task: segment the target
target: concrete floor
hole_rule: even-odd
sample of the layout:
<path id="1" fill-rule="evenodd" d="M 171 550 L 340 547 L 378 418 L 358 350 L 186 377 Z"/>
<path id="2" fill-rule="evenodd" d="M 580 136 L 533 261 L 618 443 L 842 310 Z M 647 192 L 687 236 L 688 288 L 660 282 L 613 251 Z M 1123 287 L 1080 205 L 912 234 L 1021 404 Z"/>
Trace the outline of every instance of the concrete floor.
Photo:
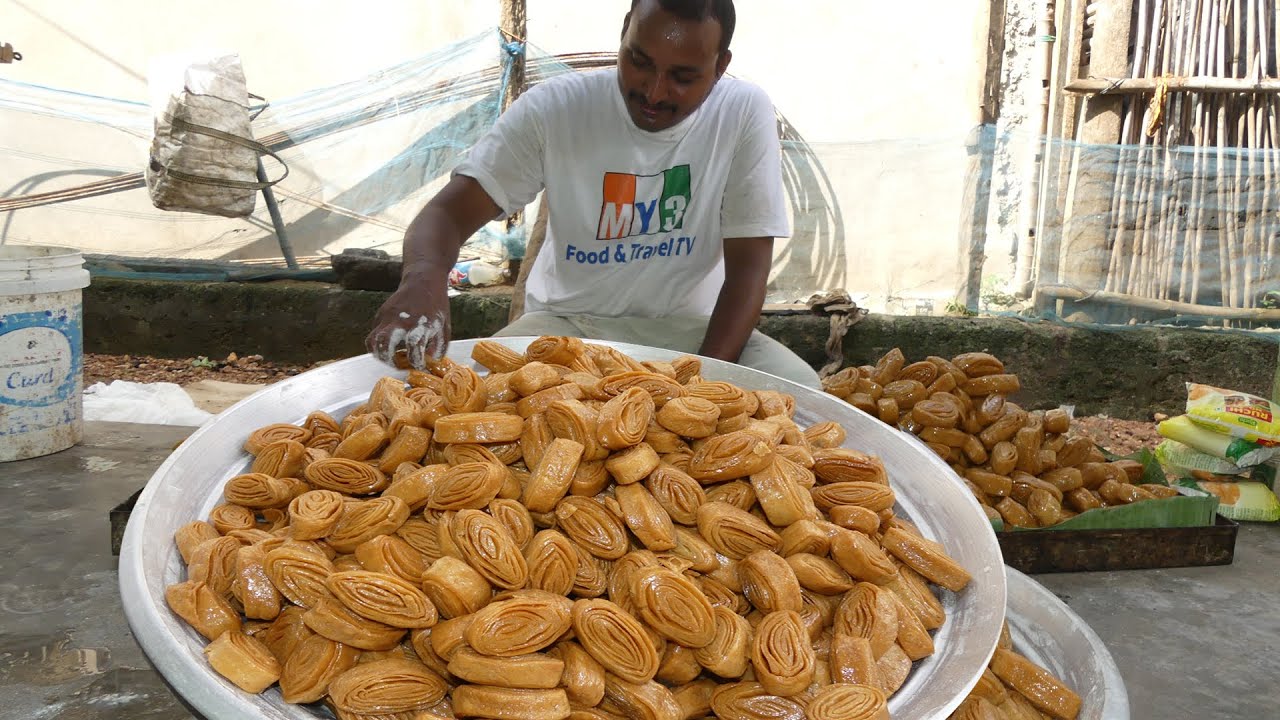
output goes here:
<path id="1" fill-rule="evenodd" d="M 28 720 L 164 720 L 192 716 L 171 693 L 135 644 L 124 618 L 110 543 L 109 511 L 142 486 L 174 446 L 190 433 L 190 428 L 114 423 L 86 423 L 84 443 L 61 453 L 0 466 L 0 634 L 0 717 Z M 1241 527 L 1233 566 L 1107 573 L 1043 575 L 1036 577 L 1083 617 L 1107 643 L 1126 679 L 1134 719 L 1276 718 L 1275 674 L 1280 643 L 1280 614 L 1275 609 L 1280 593 L 1280 524 Z"/>

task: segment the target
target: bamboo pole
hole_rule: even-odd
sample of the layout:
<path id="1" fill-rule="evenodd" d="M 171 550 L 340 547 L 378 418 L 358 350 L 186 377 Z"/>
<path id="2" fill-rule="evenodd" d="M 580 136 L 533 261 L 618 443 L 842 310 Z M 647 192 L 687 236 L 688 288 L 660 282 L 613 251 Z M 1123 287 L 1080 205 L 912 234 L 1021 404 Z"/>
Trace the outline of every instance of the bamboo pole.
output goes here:
<path id="1" fill-rule="evenodd" d="M 966 185 L 966 195 L 972 195 L 963 201 L 962 211 L 967 215 L 961 229 L 967 250 L 965 261 L 966 269 L 958 294 L 967 308 L 975 311 L 979 308 L 982 276 L 985 260 L 987 224 L 991 199 L 991 184 L 994 162 L 994 149 L 986 145 L 986 127 L 995 127 L 1000 115 L 1000 82 L 1005 43 L 1004 38 L 1005 0 L 988 0 L 988 11 L 979 24 L 978 35 L 987 39 L 987 51 L 983 57 L 983 81 L 979 88 L 975 117 L 976 123 L 969 149 L 968 174 L 971 180 Z"/>
<path id="2" fill-rule="evenodd" d="M 1072 200 L 1065 215 L 1062 261 L 1062 276 L 1067 284 L 1096 290 L 1103 288 L 1107 254 L 1108 228 L 1113 209 L 1111 194 L 1114 188 L 1109 168 L 1090 162 L 1080 163 L 1080 150 L 1076 151 L 1074 160 L 1077 165 Z M 1115 75 L 1129 72 L 1129 45 L 1133 0 L 1098 0 L 1093 42 L 1091 46 L 1089 73 Z M 1083 146 L 1113 146 L 1119 142 L 1123 101 L 1119 97 L 1094 96 L 1087 102 L 1079 139 Z"/>
<path id="3" fill-rule="evenodd" d="M 1083 0 L 1060 0 L 1056 8 L 1056 48 L 1051 75 L 1050 102 L 1052 115 L 1046 125 L 1050 132 L 1046 134 L 1037 226 L 1034 270 L 1033 302 L 1038 312 L 1045 312 L 1053 301 L 1039 296 L 1034 287 L 1042 283 L 1055 283 L 1059 281 L 1062 218 L 1070 181 L 1072 153 L 1066 151 L 1068 140 L 1075 137 L 1075 117 L 1080 98 L 1062 93 L 1061 88 L 1078 74 L 1080 64 L 1084 6 Z"/>
<path id="4" fill-rule="evenodd" d="M 1211 92 L 1239 92 L 1265 94 L 1280 94 L 1280 79 L 1268 78 L 1256 80 L 1248 78 L 1230 78 L 1196 75 L 1171 78 L 1165 81 L 1170 91 Z M 1071 82 L 1063 89 L 1068 93 L 1093 96 L 1146 94 L 1154 91 L 1163 81 L 1159 78 L 1092 77 Z"/>
<path id="5" fill-rule="evenodd" d="M 1280 321 L 1280 310 L 1256 308 L 1231 308 L 1215 305 L 1203 305 L 1100 291 L 1090 293 L 1077 288 L 1061 285 L 1044 285 L 1038 289 L 1047 296 L 1069 301 L 1107 304 L 1139 309 L 1175 313 L 1181 315 L 1220 319 L 1225 321 L 1238 320 L 1248 320 L 1270 322 Z"/>
<path id="6" fill-rule="evenodd" d="M 527 38 L 527 11 L 526 0 L 500 0 L 500 27 L 506 41 L 524 44 Z M 502 107 L 503 113 L 526 90 L 526 54 L 523 50 L 513 57 L 510 72 L 507 91 L 503 98 Z"/>

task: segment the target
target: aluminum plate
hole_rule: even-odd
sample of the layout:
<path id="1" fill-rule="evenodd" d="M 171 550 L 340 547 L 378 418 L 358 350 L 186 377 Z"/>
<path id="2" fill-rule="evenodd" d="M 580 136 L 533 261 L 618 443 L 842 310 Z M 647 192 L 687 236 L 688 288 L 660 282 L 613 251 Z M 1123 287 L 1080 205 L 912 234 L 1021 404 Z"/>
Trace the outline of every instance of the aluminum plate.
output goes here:
<path id="1" fill-rule="evenodd" d="M 246 694 L 214 672 L 202 656 L 204 640 L 166 607 L 164 588 L 183 579 L 186 571 L 172 538 L 184 523 L 203 518 L 221 501 L 221 489 L 228 479 L 247 470 L 251 458 L 240 447 L 251 430 L 276 422 L 300 423 L 310 411 L 323 410 L 338 418 L 366 399 L 376 379 L 396 373 L 367 354 L 324 366 L 267 387 L 229 408 L 191 435 L 155 472 L 131 513 L 120 556 L 119 575 L 124 608 L 132 631 L 152 663 L 181 697 L 210 720 L 238 720 L 247 716 L 278 720 L 328 716 L 324 708 L 284 704 L 276 688 L 259 695 Z M 946 464 L 914 437 L 893 428 L 830 395 L 736 364 L 703 358 L 703 376 L 710 380 L 725 380 L 749 389 L 779 390 L 795 396 L 797 422 L 803 427 L 824 420 L 840 422 L 849 433 L 845 445 L 880 456 L 898 497 L 897 513 L 916 522 L 925 536 L 942 542 L 950 555 L 973 575 L 973 582 L 960 593 L 940 591 L 948 620 L 935 636 L 936 654 L 917 663 L 907 681 L 889 702 L 893 717 L 918 719 L 945 718 L 964 699 L 990 661 L 1005 615 L 1006 579 L 996 536 L 976 501 Z M 601 341 L 639 360 L 670 360 L 679 355 L 669 350 Z M 455 361 L 477 367 L 469 358 L 476 340 L 453 341 L 447 354 Z M 494 339 L 521 352 L 533 338 Z"/>

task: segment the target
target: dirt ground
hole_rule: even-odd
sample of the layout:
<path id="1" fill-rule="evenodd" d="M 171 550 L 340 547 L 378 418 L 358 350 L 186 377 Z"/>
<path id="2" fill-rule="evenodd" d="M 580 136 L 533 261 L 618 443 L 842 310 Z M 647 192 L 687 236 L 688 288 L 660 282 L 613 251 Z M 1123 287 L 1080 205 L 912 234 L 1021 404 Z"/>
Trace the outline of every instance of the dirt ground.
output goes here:
<path id="1" fill-rule="evenodd" d="M 185 386 L 203 380 L 214 380 L 223 382 L 266 385 L 324 364 L 296 365 L 271 363 L 256 355 L 241 357 L 234 355 L 219 359 L 201 358 L 171 359 L 132 355 L 85 354 L 84 381 L 86 387 L 98 382 L 109 383 L 115 379 L 143 383 L 169 382 Z M 1078 417 L 1073 424 L 1074 432 L 1086 435 L 1104 448 L 1119 455 L 1128 455 L 1142 448 L 1150 448 L 1161 442 L 1154 422 L 1121 420 L 1103 416 Z"/>

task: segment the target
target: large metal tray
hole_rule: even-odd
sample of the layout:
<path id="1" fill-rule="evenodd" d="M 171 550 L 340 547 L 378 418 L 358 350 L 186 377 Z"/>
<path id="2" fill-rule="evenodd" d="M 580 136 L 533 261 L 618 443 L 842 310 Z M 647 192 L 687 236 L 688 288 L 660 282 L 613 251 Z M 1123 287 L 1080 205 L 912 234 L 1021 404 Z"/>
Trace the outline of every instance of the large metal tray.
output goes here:
<path id="1" fill-rule="evenodd" d="M 1082 708 L 1077 720 L 1129 720 L 1130 715 L 1127 691 L 1117 665 L 1103 642 L 1084 620 L 1044 586 L 1016 569 L 1007 567 L 1008 606 L 1007 617 L 1015 650 L 1051 672 L 1082 697 Z"/>
<path id="2" fill-rule="evenodd" d="M 132 512 L 121 551 L 119 575 L 126 617 L 138 642 L 156 668 L 189 704 L 211 720 L 257 717 L 278 720 L 318 716 L 323 710 L 284 704 L 276 689 L 257 696 L 242 692 L 213 672 L 203 659 L 203 640 L 165 606 L 164 587 L 182 580 L 185 570 L 172 538 L 182 524 L 205 517 L 220 501 L 224 482 L 247 469 L 250 460 L 241 447 L 246 435 L 257 427 L 276 422 L 300 423 L 311 410 L 324 410 L 338 418 L 365 400 L 377 378 L 395 373 L 368 355 L 327 365 L 268 387 L 226 410 L 184 442 L 153 475 Z M 966 696 L 986 666 L 994 650 L 1005 613 L 1006 581 L 998 543 L 990 524 L 972 496 L 945 463 L 913 437 L 895 429 L 833 397 L 774 376 L 726 362 L 703 359 L 703 376 L 753 389 L 770 389 L 791 393 L 796 399 L 796 421 L 804 426 L 823 420 L 839 421 L 849 431 L 846 445 L 881 456 L 897 494 L 899 514 L 913 520 L 926 536 L 942 542 L 951 556 L 971 573 L 974 581 L 961 593 L 941 593 L 948 620 L 935 636 L 936 654 L 920 662 L 889 705 L 894 717 L 918 719 L 945 718 Z M 603 343 L 641 360 L 670 360 L 678 355 L 670 351 L 620 343 Z M 469 356 L 475 341 L 455 341 L 448 355 L 457 362 L 472 364 Z M 522 351 L 533 338 L 499 338 L 500 343 Z"/>

